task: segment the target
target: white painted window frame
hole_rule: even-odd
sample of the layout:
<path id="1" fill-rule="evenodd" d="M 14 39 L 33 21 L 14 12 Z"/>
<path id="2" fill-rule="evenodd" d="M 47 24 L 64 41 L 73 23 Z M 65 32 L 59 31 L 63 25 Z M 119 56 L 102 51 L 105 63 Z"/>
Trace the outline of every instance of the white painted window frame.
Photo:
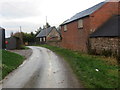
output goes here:
<path id="1" fill-rule="evenodd" d="M 40 42 L 42 42 L 42 38 L 40 38 Z"/>
<path id="2" fill-rule="evenodd" d="M 44 43 L 46 40 L 45 36 L 43 39 Z"/>
<path id="3" fill-rule="evenodd" d="M 68 31 L 67 30 L 67 25 L 64 25 L 64 32 Z"/>
<path id="4" fill-rule="evenodd" d="M 81 20 L 78 20 L 78 28 L 81 29 L 83 28 L 83 19 L 79 19 Z"/>

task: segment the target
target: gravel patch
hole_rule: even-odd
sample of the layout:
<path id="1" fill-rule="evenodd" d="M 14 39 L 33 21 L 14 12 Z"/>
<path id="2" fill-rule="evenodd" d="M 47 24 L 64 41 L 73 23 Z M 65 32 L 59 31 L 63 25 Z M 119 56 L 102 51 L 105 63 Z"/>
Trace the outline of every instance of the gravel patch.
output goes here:
<path id="1" fill-rule="evenodd" d="M 30 57 L 32 53 L 32 49 L 28 49 L 26 50 L 8 50 L 8 51 L 16 53 L 25 57 L 26 59 Z"/>

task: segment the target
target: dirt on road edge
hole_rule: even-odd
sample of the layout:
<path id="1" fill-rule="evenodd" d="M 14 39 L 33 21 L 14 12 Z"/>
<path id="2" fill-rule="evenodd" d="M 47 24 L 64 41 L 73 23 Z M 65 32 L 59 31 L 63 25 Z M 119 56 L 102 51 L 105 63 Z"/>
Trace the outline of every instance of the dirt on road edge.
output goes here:
<path id="1" fill-rule="evenodd" d="M 25 57 L 25 59 L 29 58 L 30 57 L 32 53 L 32 49 L 28 49 L 24 50 L 10 50 L 8 51 L 13 52 Z"/>

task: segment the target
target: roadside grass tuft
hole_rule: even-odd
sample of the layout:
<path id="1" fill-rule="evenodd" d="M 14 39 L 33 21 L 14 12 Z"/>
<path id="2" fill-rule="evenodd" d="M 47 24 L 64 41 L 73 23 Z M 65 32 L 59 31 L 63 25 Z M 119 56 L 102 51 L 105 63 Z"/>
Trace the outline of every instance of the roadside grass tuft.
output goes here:
<path id="1" fill-rule="evenodd" d="M 116 88 L 120 87 L 118 83 L 119 78 L 120 80 L 118 73 L 118 71 L 120 68 L 118 65 L 116 60 L 115 62 L 117 63 L 110 63 L 108 60 L 108 57 L 107 59 L 102 57 L 90 55 L 81 53 L 74 51 L 73 51 L 66 49 L 56 47 L 52 46 L 45 45 L 41 45 L 39 46 L 45 47 L 51 50 L 64 57 L 65 60 L 69 63 L 72 68 L 74 72 L 77 76 L 81 83 L 83 83 L 83 86 L 86 88 Z M 110 61 L 112 61 L 111 58 Z"/>
<path id="2" fill-rule="evenodd" d="M 9 74 L 9 73 L 15 69 L 21 64 L 22 64 L 22 63 L 24 59 L 24 57 L 19 55 L 15 53 L 10 52 L 5 50 L 2 50 L 2 59 L 0 59 L 1 60 L 3 60 L 1 62 L 3 63 L 1 65 L 3 66 L 0 66 L 0 70 L 2 67 L 2 78 L 1 76 L 0 80 L 4 79 L 5 76 Z"/>
<path id="3" fill-rule="evenodd" d="M 25 49 L 23 50 L 31 49 L 29 47 L 22 45 L 20 49 Z"/>

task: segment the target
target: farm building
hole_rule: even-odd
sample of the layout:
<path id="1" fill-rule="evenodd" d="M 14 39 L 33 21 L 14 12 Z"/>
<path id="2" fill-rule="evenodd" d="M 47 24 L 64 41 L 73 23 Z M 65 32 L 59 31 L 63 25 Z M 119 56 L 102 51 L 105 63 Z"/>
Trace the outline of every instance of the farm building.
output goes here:
<path id="1" fill-rule="evenodd" d="M 5 49 L 5 29 L 0 27 L 0 49 Z"/>
<path id="2" fill-rule="evenodd" d="M 36 37 L 39 38 L 39 42 L 42 43 L 53 42 L 61 40 L 61 37 L 59 31 L 54 27 L 48 27 L 50 28 L 46 28 L 42 30 L 41 31 Z"/>
<path id="3" fill-rule="evenodd" d="M 7 38 L 6 37 L 7 44 L 6 45 L 6 49 L 11 50 L 16 49 L 20 49 L 22 44 L 21 45 L 21 41 L 20 38 L 12 36 L 13 37 Z"/>
<path id="4" fill-rule="evenodd" d="M 110 19 L 104 24 L 93 33 L 90 35 L 90 39 L 89 39 L 91 51 L 95 53 L 96 54 L 106 54 L 107 56 L 107 53 L 110 57 L 111 55 L 115 56 L 119 56 L 120 52 L 119 54 L 120 48 L 120 15 L 115 15 L 117 16 L 114 16 Z"/>
<path id="5" fill-rule="evenodd" d="M 69 19 L 67 20 L 62 24 L 61 23 L 61 28 L 62 40 L 61 45 L 62 47 L 70 49 L 84 52 L 88 52 L 89 51 L 88 47 L 89 49 L 89 38 L 90 34 L 94 32 L 106 22 L 112 17 L 119 14 L 119 10 L 120 10 L 119 8 L 118 10 L 120 2 L 102 2 L 88 9 L 78 13 Z"/>

